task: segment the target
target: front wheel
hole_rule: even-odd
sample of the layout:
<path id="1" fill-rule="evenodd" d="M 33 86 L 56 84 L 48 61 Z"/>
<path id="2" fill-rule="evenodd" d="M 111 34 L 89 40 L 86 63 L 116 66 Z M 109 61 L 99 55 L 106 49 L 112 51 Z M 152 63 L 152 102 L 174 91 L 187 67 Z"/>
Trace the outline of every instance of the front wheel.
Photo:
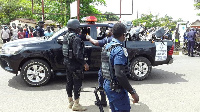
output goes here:
<path id="1" fill-rule="evenodd" d="M 51 70 L 49 66 L 45 61 L 37 59 L 33 59 L 28 61 L 22 66 L 21 72 L 21 76 L 24 81 L 29 85 L 32 86 L 41 86 L 47 83 L 49 80 L 51 76 Z"/>
<path id="2" fill-rule="evenodd" d="M 134 80 L 142 80 L 146 78 L 150 74 L 152 67 L 151 63 L 147 58 L 143 57 L 138 57 L 132 61 L 130 66 L 131 72 L 130 78 Z"/>

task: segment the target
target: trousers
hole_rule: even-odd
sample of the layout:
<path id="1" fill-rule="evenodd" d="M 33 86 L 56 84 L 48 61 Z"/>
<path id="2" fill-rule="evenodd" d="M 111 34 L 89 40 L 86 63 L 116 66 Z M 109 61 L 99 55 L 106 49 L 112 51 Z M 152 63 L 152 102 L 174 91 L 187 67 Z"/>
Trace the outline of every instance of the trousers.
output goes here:
<path id="1" fill-rule="evenodd" d="M 124 88 L 120 89 L 120 92 L 116 92 L 116 91 L 111 89 L 110 85 L 110 81 L 106 79 L 104 81 L 103 87 L 105 91 L 109 101 L 110 108 L 112 112 L 130 112 L 131 107 L 130 106 L 130 100 L 128 94 L 128 92 L 124 89 L 122 89 Z"/>
<path id="2" fill-rule="evenodd" d="M 191 55 L 193 55 L 194 45 L 195 45 L 195 41 L 193 41 L 189 40 L 188 43 L 188 54 L 189 56 L 191 52 Z"/>
<path id="3" fill-rule="evenodd" d="M 10 40 L 10 38 L 6 39 L 2 39 L 3 41 L 3 43 L 9 42 Z"/>
<path id="4" fill-rule="evenodd" d="M 67 68 L 66 72 L 67 72 L 66 78 L 67 80 L 66 89 L 68 96 L 68 97 L 72 97 L 73 96 L 72 93 L 73 90 L 74 94 L 74 98 L 75 100 L 79 98 L 80 97 L 80 93 L 82 84 L 82 78 L 78 78 L 75 76 L 79 76 L 79 74 L 73 71 L 69 71 Z"/>

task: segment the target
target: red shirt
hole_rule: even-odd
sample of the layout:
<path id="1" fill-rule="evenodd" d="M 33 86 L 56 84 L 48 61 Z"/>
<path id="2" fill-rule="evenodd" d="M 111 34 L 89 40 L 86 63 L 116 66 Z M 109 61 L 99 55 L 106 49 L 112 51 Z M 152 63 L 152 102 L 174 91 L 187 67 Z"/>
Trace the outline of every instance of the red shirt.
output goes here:
<path id="1" fill-rule="evenodd" d="M 33 33 L 31 31 L 28 36 L 28 38 L 33 37 Z"/>
<path id="2" fill-rule="evenodd" d="M 22 39 L 25 38 L 25 32 L 18 32 L 18 39 Z"/>

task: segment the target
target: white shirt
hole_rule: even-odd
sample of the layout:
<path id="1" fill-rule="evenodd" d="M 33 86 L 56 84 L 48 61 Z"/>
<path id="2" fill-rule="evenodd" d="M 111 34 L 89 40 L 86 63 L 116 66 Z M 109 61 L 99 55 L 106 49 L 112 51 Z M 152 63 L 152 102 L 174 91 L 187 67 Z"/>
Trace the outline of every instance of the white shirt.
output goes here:
<path id="1" fill-rule="evenodd" d="M 17 29 L 12 28 L 13 38 L 14 40 L 18 39 L 18 29 L 16 28 Z"/>
<path id="2" fill-rule="evenodd" d="M 5 29 L 7 30 L 2 29 L 2 39 L 8 39 L 9 38 L 10 30 L 9 29 Z"/>

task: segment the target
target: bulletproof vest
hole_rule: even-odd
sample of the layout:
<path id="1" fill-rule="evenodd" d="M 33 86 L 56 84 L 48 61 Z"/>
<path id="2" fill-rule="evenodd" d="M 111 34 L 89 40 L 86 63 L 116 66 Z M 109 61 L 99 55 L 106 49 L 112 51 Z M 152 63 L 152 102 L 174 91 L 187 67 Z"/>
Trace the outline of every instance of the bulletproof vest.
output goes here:
<path id="1" fill-rule="evenodd" d="M 112 65 L 111 66 L 110 57 L 110 53 L 112 50 L 114 48 L 118 46 L 121 46 L 121 44 L 117 43 L 112 45 L 107 49 L 105 49 L 106 45 L 102 48 L 101 57 L 102 66 L 101 64 L 102 74 L 102 76 L 106 79 L 110 80 L 113 79 L 114 75 L 114 69 Z"/>
<path id="2" fill-rule="evenodd" d="M 73 59 L 74 55 L 73 54 L 73 48 L 72 50 L 73 41 L 76 36 L 76 35 L 77 34 L 68 32 L 64 37 L 63 44 L 63 49 L 62 47 L 63 51 L 63 55 L 69 59 Z"/>

